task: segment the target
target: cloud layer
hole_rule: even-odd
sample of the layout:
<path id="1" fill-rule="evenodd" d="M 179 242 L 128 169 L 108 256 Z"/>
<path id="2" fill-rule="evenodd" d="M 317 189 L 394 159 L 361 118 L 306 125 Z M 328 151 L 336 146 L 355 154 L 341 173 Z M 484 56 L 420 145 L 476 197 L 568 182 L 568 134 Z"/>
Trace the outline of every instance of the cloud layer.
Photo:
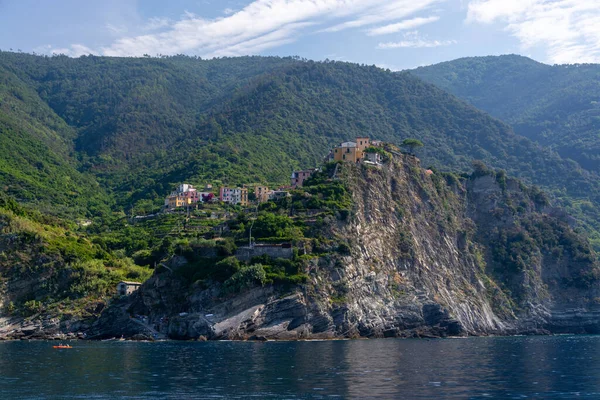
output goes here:
<path id="1" fill-rule="evenodd" d="M 487 24 L 499 22 L 505 24 L 505 29 L 520 41 L 522 48 L 526 50 L 539 46 L 545 48 L 547 55 L 548 61 L 559 64 L 566 63 L 600 62 L 600 0 L 475 0 L 470 2 L 468 8 L 467 21 Z"/>
<path id="2" fill-rule="evenodd" d="M 443 46 L 447 46 L 452 45 L 458 43 L 454 40 L 430 40 L 426 38 L 421 37 L 417 31 L 409 32 L 404 34 L 404 40 L 395 42 L 378 43 L 380 44 L 376 47 L 379 49 L 385 50 L 387 49 L 410 48 L 431 48 Z"/>
<path id="3" fill-rule="evenodd" d="M 419 17 L 412 19 L 402 21 L 398 23 L 391 24 L 371 29 L 367 32 L 369 36 L 375 36 L 391 34 L 405 30 L 413 29 L 420 26 L 430 23 L 438 21 L 440 18 L 437 16 L 425 17 L 427 18 Z"/>
<path id="4" fill-rule="evenodd" d="M 467 45 L 471 42 L 461 31 L 465 29 L 462 19 L 479 31 L 504 29 L 506 36 L 497 45 L 506 51 L 539 54 L 541 49 L 546 55 L 541 61 L 555 63 L 600 62 L 600 0 L 245 0 L 236 2 L 236 8 L 242 3 L 248 4 L 238 9 L 225 8 L 220 17 L 208 19 L 189 12 L 177 19 L 159 17 L 143 20 L 138 12 L 135 0 L 113 0 L 118 2 L 119 13 L 110 13 L 105 24 L 104 38 L 98 41 L 104 45 L 76 42 L 67 47 L 57 49 L 47 44 L 35 47 L 36 51 L 47 53 L 61 53 L 76 57 L 86 54 L 125 56 L 189 54 L 205 57 L 261 54 L 270 49 L 294 42 L 303 37 L 308 41 L 320 41 L 326 34 L 352 30 L 352 39 L 363 33 L 367 38 L 360 44 L 384 49 L 428 48 L 458 44 L 453 38 L 462 34 L 461 45 Z M 421 28 L 432 37 L 418 33 L 412 35 L 410 31 Z M 131 3 L 125 18 L 122 14 L 124 2 Z M 518 39 L 518 48 L 512 49 L 511 37 Z M 346 45 L 350 36 L 339 35 Z M 380 37 L 385 37 L 385 41 L 375 41 Z M 447 32 L 439 32 L 442 25 Z M 497 43 L 491 43 L 492 50 Z"/>
<path id="5" fill-rule="evenodd" d="M 295 41 L 299 36 L 319 32 L 336 32 L 348 29 L 365 27 L 370 28 L 369 34 L 379 35 L 386 30 L 390 33 L 412 28 L 435 20 L 426 18 L 408 20 L 404 22 L 400 21 L 445 0 L 256 0 L 239 11 L 228 10 L 224 17 L 213 19 L 205 19 L 200 16 L 188 13 L 178 21 L 174 22 L 166 20 L 155 19 L 148 24 L 161 31 L 120 37 L 110 45 L 94 50 L 80 44 L 75 44 L 69 49 L 58 49 L 54 51 L 74 56 L 89 53 L 111 56 L 134 56 L 163 54 L 168 55 L 184 53 L 200 55 L 204 57 L 256 54 L 271 48 Z M 376 31 L 376 24 L 387 24 L 394 22 L 395 26 L 379 27 L 384 31 Z M 117 28 L 110 26 L 111 31 L 116 32 Z"/>

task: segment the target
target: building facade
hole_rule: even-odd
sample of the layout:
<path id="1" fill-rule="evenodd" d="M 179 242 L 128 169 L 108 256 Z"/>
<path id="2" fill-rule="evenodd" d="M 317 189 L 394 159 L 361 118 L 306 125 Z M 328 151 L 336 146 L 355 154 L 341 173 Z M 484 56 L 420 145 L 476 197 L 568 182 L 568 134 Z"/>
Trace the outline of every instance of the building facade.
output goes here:
<path id="1" fill-rule="evenodd" d="M 219 193 L 219 200 L 228 204 L 246 206 L 248 205 L 248 188 L 235 188 L 221 187 Z"/>
<path id="2" fill-rule="evenodd" d="M 271 192 L 267 186 L 262 186 L 258 185 L 260 186 L 255 186 L 255 190 L 254 191 L 257 203 L 263 203 L 268 201 L 269 200 L 269 196 Z"/>
<path id="3" fill-rule="evenodd" d="M 291 196 L 289 192 L 285 190 L 280 190 L 282 189 L 278 190 L 275 190 L 271 192 L 269 196 L 269 200 L 277 200 L 289 197 Z"/>
<path id="4" fill-rule="evenodd" d="M 307 169 L 309 170 L 294 171 L 291 176 L 291 186 L 295 188 L 296 187 L 302 187 L 305 180 L 307 179 L 314 174 L 314 173 L 318 171 L 318 169 Z"/>
<path id="5" fill-rule="evenodd" d="M 356 140 L 356 145 L 360 152 L 364 152 L 365 149 L 369 147 L 370 147 L 370 138 L 368 137 L 357 137 Z"/>
<path id="6" fill-rule="evenodd" d="M 332 153 L 334 162 L 335 161 L 352 162 L 356 163 L 362 161 L 365 156 L 364 150 L 371 146 L 370 139 L 367 137 L 357 137 L 355 142 L 345 142 L 334 148 Z"/>
<path id="7" fill-rule="evenodd" d="M 382 160 L 381 155 L 380 153 L 370 152 L 366 153 L 364 153 L 364 160 L 367 161 L 377 164 L 381 164 Z"/>
<path id="8" fill-rule="evenodd" d="M 196 190 L 192 185 L 186 184 L 185 183 L 179 185 L 175 191 L 165 198 L 164 206 L 166 210 L 174 209 L 176 208 L 188 206 L 202 201 L 201 193 Z"/>
<path id="9" fill-rule="evenodd" d="M 362 156 L 362 152 L 357 149 L 355 142 L 347 142 L 334 149 L 334 161 L 356 162 L 360 161 Z"/>
<path id="10" fill-rule="evenodd" d="M 142 284 L 139 282 L 126 281 L 122 281 L 117 284 L 116 288 L 118 296 L 122 296 L 129 295 L 136 291 Z"/>

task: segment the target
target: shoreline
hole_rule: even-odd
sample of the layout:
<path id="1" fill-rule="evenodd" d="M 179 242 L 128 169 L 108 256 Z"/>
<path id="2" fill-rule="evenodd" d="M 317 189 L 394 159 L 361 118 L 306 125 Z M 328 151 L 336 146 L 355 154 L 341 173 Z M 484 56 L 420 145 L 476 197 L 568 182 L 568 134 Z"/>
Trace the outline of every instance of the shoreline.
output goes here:
<path id="1" fill-rule="evenodd" d="M 308 338 L 292 339 L 280 339 L 263 337 L 242 339 L 209 339 L 204 337 L 196 339 L 178 339 L 164 338 L 160 339 L 142 338 L 135 339 L 130 337 L 121 339 L 117 338 L 100 339 L 77 337 L 62 338 L 58 337 L 40 338 L 36 338 L 22 337 L 18 338 L 0 337 L 0 342 L 32 341 L 37 342 L 143 342 L 150 343 L 173 342 L 251 342 L 255 343 L 272 342 L 325 342 L 344 341 L 367 340 L 386 340 L 390 339 L 411 340 L 421 340 L 425 341 L 434 340 L 452 340 L 476 338 L 500 338 L 523 337 L 571 336 L 595 336 L 599 334 L 587 333 L 555 333 L 547 332 L 531 333 L 499 334 L 491 334 L 444 336 L 432 336 L 428 335 L 422 336 L 375 337 Z"/>

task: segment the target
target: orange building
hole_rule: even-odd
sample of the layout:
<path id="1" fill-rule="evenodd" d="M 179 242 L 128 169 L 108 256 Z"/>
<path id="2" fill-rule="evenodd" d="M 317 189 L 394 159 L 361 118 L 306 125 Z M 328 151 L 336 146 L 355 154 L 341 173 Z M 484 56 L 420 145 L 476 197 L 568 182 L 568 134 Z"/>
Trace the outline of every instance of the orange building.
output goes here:
<path id="1" fill-rule="evenodd" d="M 366 148 L 370 147 L 370 138 L 368 137 L 357 137 L 356 140 L 356 144 L 358 149 L 363 153 Z"/>
<path id="2" fill-rule="evenodd" d="M 258 185 L 260 186 L 256 186 L 254 191 L 257 202 L 261 203 L 266 202 L 269 200 L 269 196 L 272 191 L 269 191 L 269 188 L 266 186 L 262 186 Z"/>

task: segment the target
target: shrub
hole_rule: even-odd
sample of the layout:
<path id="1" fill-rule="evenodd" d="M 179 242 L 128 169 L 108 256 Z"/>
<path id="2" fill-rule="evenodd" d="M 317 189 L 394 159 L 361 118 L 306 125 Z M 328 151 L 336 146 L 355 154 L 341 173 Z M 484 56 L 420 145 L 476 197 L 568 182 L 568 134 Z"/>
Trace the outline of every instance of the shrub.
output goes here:
<path id="1" fill-rule="evenodd" d="M 349 255 L 351 254 L 351 250 L 350 246 L 346 243 L 341 243 L 338 245 L 337 252 L 343 255 Z"/>
<path id="2" fill-rule="evenodd" d="M 294 221 L 286 215 L 278 215 L 270 213 L 266 213 L 259 216 L 256 220 L 252 229 L 253 236 L 257 238 L 270 237 L 302 237 L 302 232 L 294 225 Z"/>
<path id="3" fill-rule="evenodd" d="M 339 211 L 339 219 L 342 221 L 346 221 L 348 218 L 350 214 L 350 211 L 346 209 L 342 209 L 340 210 Z"/>
<path id="4" fill-rule="evenodd" d="M 151 250 L 145 249 L 144 250 L 140 250 L 134 253 L 132 256 L 133 259 L 136 264 L 142 266 L 147 266 L 152 264 L 154 260 L 154 258 Z"/>
<path id="5" fill-rule="evenodd" d="M 235 244 L 234 240 L 231 238 L 227 238 L 224 240 L 219 241 L 217 245 L 217 249 L 218 255 L 223 256 L 230 256 L 234 254 L 237 249 L 237 247 Z"/>
<path id="6" fill-rule="evenodd" d="M 231 277 L 224 282 L 224 290 L 228 293 L 237 293 L 245 289 L 258 284 L 264 285 L 266 281 L 266 273 L 262 264 L 255 264 L 248 267 L 244 267 L 231 276 Z"/>
<path id="7" fill-rule="evenodd" d="M 22 312 L 24 316 L 31 316 L 40 312 L 43 310 L 43 304 L 39 301 L 34 300 L 30 300 L 26 302 L 25 302 L 23 306 Z"/>
<path id="8" fill-rule="evenodd" d="M 225 281 L 241 269 L 239 260 L 235 256 L 230 256 L 220 261 L 215 264 L 215 268 L 212 274 L 212 278 L 218 281 L 223 282 Z"/>

